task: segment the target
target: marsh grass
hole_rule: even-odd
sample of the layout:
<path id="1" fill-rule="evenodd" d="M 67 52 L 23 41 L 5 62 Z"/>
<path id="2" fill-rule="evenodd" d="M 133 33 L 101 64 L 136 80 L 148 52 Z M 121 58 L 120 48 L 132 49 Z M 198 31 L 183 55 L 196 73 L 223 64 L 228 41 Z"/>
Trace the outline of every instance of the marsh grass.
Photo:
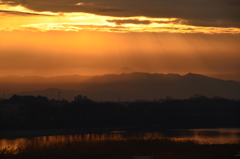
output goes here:
<path id="1" fill-rule="evenodd" d="M 127 140 L 113 140 L 91 141 L 85 141 L 69 142 L 46 145 L 41 146 L 32 144 L 25 147 L 19 147 L 15 149 L 11 148 L 7 148 L 0 150 L 0 158 L 3 159 L 131 159 L 135 156 L 154 156 L 154 159 L 231 159 L 240 148 L 240 143 L 236 144 L 207 144 L 201 145 L 196 142 L 192 141 L 177 141 L 166 139 L 142 140 L 136 140 L 131 139 Z"/>

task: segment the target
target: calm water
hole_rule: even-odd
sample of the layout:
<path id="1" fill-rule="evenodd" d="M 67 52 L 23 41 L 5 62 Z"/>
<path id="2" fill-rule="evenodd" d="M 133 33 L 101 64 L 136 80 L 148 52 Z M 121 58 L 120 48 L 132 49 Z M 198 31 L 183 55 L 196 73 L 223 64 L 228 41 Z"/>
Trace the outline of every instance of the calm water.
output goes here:
<path id="1" fill-rule="evenodd" d="M 112 131 L 107 133 L 97 134 L 89 134 L 67 135 L 46 136 L 27 138 L 3 139 L 0 139 L 0 148 L 4 148 L 10 146 L 10 147 L 25 146 L 32 143 L 41 145 L 61 142 L 80 141 L 103 140 L 115 140 L 138 139 L 159 139 L 166 138 L 176 140 L 178 141 L 183 140 L 193 140 L 198 142 L 201 144 L 217 144 L 236 143 L 240 142 L 240 129 L 189 129 L 187 130 L 168 130 L 156 132 L 134 132 L 116 131 Z"/>

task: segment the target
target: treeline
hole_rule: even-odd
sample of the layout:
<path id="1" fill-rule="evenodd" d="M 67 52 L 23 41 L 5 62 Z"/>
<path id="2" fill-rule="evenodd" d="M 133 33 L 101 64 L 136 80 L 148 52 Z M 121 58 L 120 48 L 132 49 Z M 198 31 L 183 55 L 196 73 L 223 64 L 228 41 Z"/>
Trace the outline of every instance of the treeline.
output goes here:
<path id="1" fill-rule="evenodd" d="M 240 127 L 240 100 L 228 99 L 217 97 L 213 98 L 209 98 L 202 96 L 196 96 L 186 99 L 177 99 L 167 98 L 163 100 L 149 101 L 121 102 L 98 102 L 88 99 L 87 97 L 77 96 L 74 101 L 70 102 L 64 100 L 60 101 L 56 100 L 49 100 L 48 98 L 40 96 L 36 97 L 32 96 L 20 96 L 14 95 L 10 99 L 0 100 L 0 130 L 23 129 L 56 128 L 70 128 L 93 127 L 135 127 L 158 128 L 195 128 Z"/>

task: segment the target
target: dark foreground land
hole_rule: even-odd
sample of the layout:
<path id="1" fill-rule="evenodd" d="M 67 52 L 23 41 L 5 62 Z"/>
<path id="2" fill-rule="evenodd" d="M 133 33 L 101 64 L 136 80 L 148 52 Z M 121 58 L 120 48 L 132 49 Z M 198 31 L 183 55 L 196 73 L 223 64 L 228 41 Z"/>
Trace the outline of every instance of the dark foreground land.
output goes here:
<path id="1" fill-rule="evenodd" d="M 176 99 L 168 98 L 163 100 L 149 101 L 121 102 L 97 102 L 81 96 L 76 97 L 75 101 L 69 102 L 64 100 L 60 101 L 54 100 L 50 100 L 45 97 L 21 96 L 13 96 L 11 99 L 0 101 L 0 138 L 11 137 L 20 137 L 80 133 L 102 132 L 114 130 L 117 128 L 128 128 L 128 131 L 134 131 L 133 127 L 150 130 L 155 129 L 212 128 L 223 127 L 227 128 L 234 127 L 240 127 L 240 100 L 226 99 L 218 97 L 210 98 L 202 96 L 195 96 L 188 99 Z M 192 141 L 174 141 L 165 139 L 145 140 L 128 140 L 82 141 L 54 144 L 41 146 L 39 145 L 29 145 L 26 147 L 21 147 L 17 149 L 7 148 L 0 150 L 0 159 L 97 159 L 133 159 L 134 156 L 152 156 L 156 159 L 231 159 L 240 149 L 240 143 L 236 144 L 206 144 L 202 145 Z"/>
<path id="2" fill-rule="evenodd" d="M 0 101 L 0 130 L 4 131 L 9 130 L 49 129 L 89 128 L 133 127 L 139 127 L 165 129 L 204 128 L 217 128 L 221 127 L 228 128 L 235 128 L 240 127 L 240 100 L 219 98 L 221 97 L 208 98 L 203 96 L 196 96 L 185 99 L 177 99 L 167 98 L 163 100 L 126 102 L 98 102 L 90 100 L 86 97 L 76 96 L 75 101 L 69 102 L 65 100 L 50 100 L 45 97 L 40 96 L 36 97 L 30 96 L 16 96 Z"/>
<path id="3" fill-rule="evenodd" d="M 0 151 L 0 158 L 3 159 L 69 159 L 133 159 L 134 156 L 152 156 L 156 159 L 231 159 L 236 153 L 240 148 L 240 143 L 236 144 L 214 144 L 210 145 L 206 144 L 202 145 L 192 141 L 176 141 L 165 139 L 156 139 L 154 140 L 121 140 L 89 141 L 87 142 L 81 141 L 66 143 L 61 143 L 49 145 L 42 146 L 34 145 L 30 145 L 24 148 L 13 149 L 9 148 L 4 149 Z"/>

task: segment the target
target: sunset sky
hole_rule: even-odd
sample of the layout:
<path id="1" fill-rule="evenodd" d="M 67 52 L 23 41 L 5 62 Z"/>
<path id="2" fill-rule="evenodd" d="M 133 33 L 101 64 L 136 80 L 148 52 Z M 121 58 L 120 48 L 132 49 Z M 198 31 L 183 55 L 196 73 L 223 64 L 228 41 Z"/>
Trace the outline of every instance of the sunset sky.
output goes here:
<path id="1" fill-rule="evenodd" d="M 189 72 L 198 73 L 224 79 L 240 81 L 240 0 L 121 0 L 11 0 L 0 0 L 0 76 L 15 75 L 31 75 L 48 76 L 78 74 L 83 75 L 88 75 L 109 73 L 113 73 L 120 68 L 127 66 L 134 70 L 155 73 L 174 73 L 185 74 Z"/>

